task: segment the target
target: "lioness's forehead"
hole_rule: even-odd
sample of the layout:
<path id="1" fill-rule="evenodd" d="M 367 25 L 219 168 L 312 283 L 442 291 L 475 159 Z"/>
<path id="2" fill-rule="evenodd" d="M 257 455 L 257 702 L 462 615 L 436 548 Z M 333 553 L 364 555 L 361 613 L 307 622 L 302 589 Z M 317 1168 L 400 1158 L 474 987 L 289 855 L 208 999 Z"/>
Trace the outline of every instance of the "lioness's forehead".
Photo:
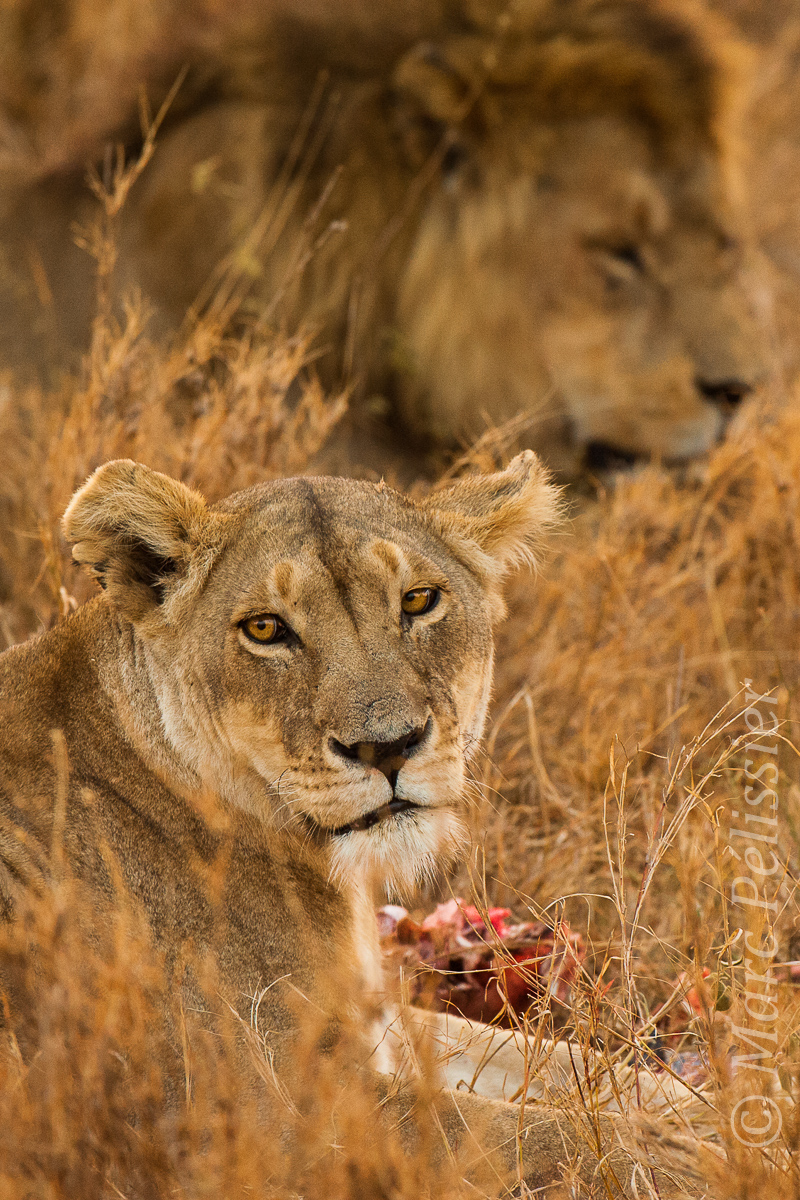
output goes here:
<path id="1" fill-rule="evenodd" d="M 329 615 L 343 607 L 349 614 L 388 588 L 418 584 L 441 587 L 460 579 L 469 588 L 464 571 L 417 505 L 386 486 L 332 478 L 280 480 L 238 493 L 214 507 L 215 512 L 241 518 L 235 521 L 236 532 L 216 563 L 214 591 L 222 590 L 234 610 L 299 604 L 325 609 Z"/>
<path id="2" fill-rule="evenodd" d="M 380 561 L 385 572 L 397 570 L 398 562 L 393 546 L 441 560 L 450 556 L 417 505 L 385 485 L 322 477 L 282 480 L 258 486 L 235 495 L 215 506 L 215 511 L 241 517 L 236 545 L 262 562 L 283 557 L 321 562 L 330 570 L 369 551 L 370 557 Z"/>
<path id="3" fill-rule="evenodd" d="M 281 479 L 236 493 L 214 507 L 214 511 L 240 514 L 248 530 L 263 532 L 285 530 L 295 536 L 341 536 L 345 533 L 379 536 L 385 532 L 416 531 L 421 535 L 427 532 L 428 527 L 419 509 L 409 500 L 385 485 L 330 477 Z"/>

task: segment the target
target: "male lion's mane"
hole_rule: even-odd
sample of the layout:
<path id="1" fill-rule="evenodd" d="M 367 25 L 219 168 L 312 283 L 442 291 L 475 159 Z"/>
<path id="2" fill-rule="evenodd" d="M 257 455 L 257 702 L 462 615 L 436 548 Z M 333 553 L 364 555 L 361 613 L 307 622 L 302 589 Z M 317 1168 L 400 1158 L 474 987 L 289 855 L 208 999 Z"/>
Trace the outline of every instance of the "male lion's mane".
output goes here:
<path id="1" fill-rule="evenodd" d="M 598 407 L 601 434 L 631 450 L 681 455 L 711 443 L 717 431 L 696 381 L 742 381 L 746 391 L 757 374 L 742 302 L 731 270 L 722 281 L 714 247 L 693 276 L 666 285 L 666 300 L 646 318 L 665 333 L 625 350 L 625 340 L 641 316 L 609 317 L 600 291 L 589 294 L 566 260 L 557 277 L 546 239 L 563 242 L 559 215 L 595 186 L 591 175 L 555 183 L 546 164 L 577 129 L 592 127 L 577 149 L 613 167 L 615 147 L 632 156 L 631 178 L 648 196 L 622 195 L 633 227 L 663 224 L 657 188 L 669 195 L 676 229 L 702 226 L 711 242 L 730 240 L 736 117 L 741 55 L 727 27 L 710 15 L 664 0 L 456 1 L 375 13 L 363 4 L 239 4 L 227 15 L 214 8 L 177 23 L 166 7 L 150 7 L 146 18 L 120 0 L 98 28 L 88 1 L 58 8 L 19 2 L 5 9 L 0 106 L 5 149 L 0 158 L 0 214 L 7 244 L 0 266 L 0 359 L 18 368 L 53 365 L 88 343 L 94 288 L 91 259 L 70 244 L 70 227 L 90 224 L 94 205 L 83 182 L 86 161 L 101 162 L 106 142 L 116 137 L 135 154 L 143 79 L 153 110 L 183 65 L 189 68 L 162 129 L 154 160 L 134 188 L 118 223 L 117 295 L 139 287 L 156 308 L 152 329 L 175 330 L 191 305 L 210 303 L 220 282 L 224 299 L 260 314 L 277 310 L 318 330 L 326 349 L 319 366 L 328 383 L 354 374 L 363 394 L 396 400 L 413 428 L 449 438 L 480 426 L 480 411 L 499 422 L 523 409 L 544 412 L 539 444 L 577 420 L 583 442 L 597 438 L 582 410 Z M 529 227 L 541 244 L 525 273 L 514 276 L 515 246 Z M 605 320 L 607 328 L 578 353 L 551 347 Z M 553 337 L 544 321 L 573 305 Z M 586 362 L 590 379 L 569 375 L 574 357 Z M 687 420 L 704 427 L 689 434 L 671 429 Z M 618 203 L 611 188 L 604 210 L 610 220 Z M 593 239 L 580 228 L 581 253 Z M 112 14 L 124 35 L 111 36 Z M 677 251 L 691 265 L 694 249 Z"/>

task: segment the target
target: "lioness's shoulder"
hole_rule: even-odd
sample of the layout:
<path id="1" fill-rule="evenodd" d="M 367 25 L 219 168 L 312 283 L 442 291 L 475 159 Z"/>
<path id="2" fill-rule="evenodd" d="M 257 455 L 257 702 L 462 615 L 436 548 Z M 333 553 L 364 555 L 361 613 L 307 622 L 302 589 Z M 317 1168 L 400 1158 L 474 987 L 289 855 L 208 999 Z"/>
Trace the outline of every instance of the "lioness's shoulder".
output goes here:
<path id="1" fill-rule="evenodd" d="M 76 723 L 82 728 L 88 725 L 99 697 L 95 661 L 99 647 L 108 641 L 110 634 L 110 615 L 100 598 L 96 598 L 43 634 L 8 649 L 0 657 L 0 760 L 12 758 L 19 765 L 29 752 L 32 760 L 40 760 L 50 731 Z"/>

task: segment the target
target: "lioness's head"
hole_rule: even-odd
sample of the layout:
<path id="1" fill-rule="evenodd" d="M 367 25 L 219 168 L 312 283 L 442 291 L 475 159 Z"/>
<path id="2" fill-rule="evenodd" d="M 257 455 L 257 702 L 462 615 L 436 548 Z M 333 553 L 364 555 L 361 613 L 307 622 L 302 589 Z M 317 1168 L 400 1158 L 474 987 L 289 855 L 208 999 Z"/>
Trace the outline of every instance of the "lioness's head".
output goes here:
<path id="1" fill-rule="evenodd" d="M 496 422 L 530 410 L 559 417 L 578 447 L 679 459 L 705 451 L 719 439 L 733 410 L 763 374 L 762 354 L 746 288 L 745 252 L 738 232 L 732 150 L 733 103 L 730 37 L 698 12 L 691 16 L 658 0 L 575 0 L 568 4 L 464 0 L 469 32 L 415 49 L 400 63 L 394 78 L 411 136 L 444 146 L 439 182 L 428 203 L 400 288 L 399 319 L 409 371 L 404 386 L 409 415 L 443 437 L 479 428 L 485 412 Z"/>
<path id="2" fill-rule="evenodd" d="M 141 721 L 141 705 L 154 707 L 183 784 L 212 789 L 226 800 L 320 845 L 337 877 L 380 878 L 393 888 L 411 884 L 452 855 L 464 838 L 465 766 L 482 733 L 491 683 L 493 626 L 503 612 L 500 585 L 513 563 L 531 557 L 537 538 L 556 518 L 557 496 L 530 450 L 499 474 L 468 478 L 417 504 L 385 486 L 333 478 L 291 479 L 257 486 L 212 507 L 184 485 L 128 460 L 103 465 L 75 495 L 63 519 L 76 559 L 89 567 L 102 585 L 121 632 L 121 650 L 132 662 L 126 721 Z"/>

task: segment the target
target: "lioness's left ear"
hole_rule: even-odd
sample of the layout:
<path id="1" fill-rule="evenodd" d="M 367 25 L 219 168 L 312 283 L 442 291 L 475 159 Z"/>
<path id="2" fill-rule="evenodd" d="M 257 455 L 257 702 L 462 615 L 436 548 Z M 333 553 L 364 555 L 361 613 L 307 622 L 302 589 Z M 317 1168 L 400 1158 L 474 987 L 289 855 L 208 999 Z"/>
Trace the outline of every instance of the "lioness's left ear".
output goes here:
<path id="1" fill-rule="evenodd" d="M 115 460 L 100 467 L 74 495 L 63 517 L 64 534 L 73 544 L 73 558 L 87 567 L 101 584 L 113 605 L 131 620 L 138 620 L 164 604 L 170 585 L 186 581 L 191 577 L 204 578 L 211 560 L 208 532 L 212 519 L 203 496 L 181 483 L 130 460 Z"/>
<path id="2" fill-rule="evenodd" d="M 422 506 L 438 526 L 446 540 L 466 538 L 477 545 L 486 557 L 485 567 L 496 577 L 502 578 L 513 567 L 523 562 L 535 563 L 537 549 L 544 535 L 560 523 L 562 516 L 559 489 L 550 482 L 548 472 L 532 450 L 526 450 L 515 457 L 503 472 L 468 477 L 427 497 Z"/>

